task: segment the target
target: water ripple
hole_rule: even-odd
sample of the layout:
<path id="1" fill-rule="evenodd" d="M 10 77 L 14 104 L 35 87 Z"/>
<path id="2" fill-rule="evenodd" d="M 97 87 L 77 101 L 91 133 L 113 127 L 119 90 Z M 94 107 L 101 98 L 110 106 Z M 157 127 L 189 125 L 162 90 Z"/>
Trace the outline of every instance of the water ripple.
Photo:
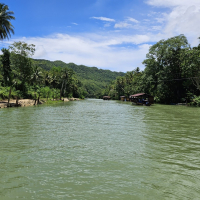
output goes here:
<path id="1" fill-rule="evenodd" d="M 103 199 L 128 199 L 181 199 L 199 199 L 200 178 L 199 151 L 200 137 L 199 133 L 200 127 L 199 121 L 200 109 L 160 105 L 156 105 L 149 107 L 132 106 L 129 102 L 94 100 L 85 100 L 85 101 L 61 103 L 57 105 L 6 109 L 0 111 L 1 122 L 0 145 L 0 200 L 21 199 L 53 200 L 62 199 L 88 199 Z"/>

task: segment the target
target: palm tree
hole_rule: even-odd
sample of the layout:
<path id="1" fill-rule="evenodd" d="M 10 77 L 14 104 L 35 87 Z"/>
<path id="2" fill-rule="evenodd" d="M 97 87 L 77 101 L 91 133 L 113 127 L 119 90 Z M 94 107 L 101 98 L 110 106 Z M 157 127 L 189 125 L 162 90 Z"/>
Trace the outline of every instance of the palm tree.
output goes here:
<path id="1" fill-rule="evenodd" d="M 50 86 L 53 80 L 52 81 L 52 77 L 50 73 L 48 72 L 45 73 L 44 82 L 46 86 Z"/>
<path id="2" fill-rule="evenodd" d="M 72 70 L 67 68 L 63 68 L 65 69 L 62 69 L 61 73 L 60 82 L 60 87 L 61 85 L 60 90 L 60 99 L 61 101 L 61 97 L 63 93 L 65 93 L 67 85 L 68 84 L 69 84 L 72 74 Z"/>
<path id="3" fill-rule="evenodd" d="M 42 72 L 40 67 L 36 66 L 33 68 L 33 72 L 31 78 L 31 82 L 33 83 L 35 90 L 35 105 L 36 103 L 36 90 L 40 88 L 40 83 L 42 83 L 43 79 L 43 77 Z M 38 95 L 38 102 L 37 102 L 39 105 L 40 92 Z"/>
<path id="4" fill-rule="evenodd" d="M 33 68 L 33 72 L 31 78 L 32 83 L 35 84 L 39 84 L 43 81 L 43 77 L 41 68 L 37 66 L 34 66 Z"/>
<path id="5" fill-rule="evenodd" d="M 14 27 L 10 22 L 10 20 L 15 19 L 15 17 L 11 15 L 15 14 L 14 13 L 13 11 L 7 11 L 9 10 L 8 6 L 2 3 L 0 3 L 0 40 L 6 39 L 7 38 L 8 40 L 10 36 L 11 38 L 11 33 L 14 34 Z"/>

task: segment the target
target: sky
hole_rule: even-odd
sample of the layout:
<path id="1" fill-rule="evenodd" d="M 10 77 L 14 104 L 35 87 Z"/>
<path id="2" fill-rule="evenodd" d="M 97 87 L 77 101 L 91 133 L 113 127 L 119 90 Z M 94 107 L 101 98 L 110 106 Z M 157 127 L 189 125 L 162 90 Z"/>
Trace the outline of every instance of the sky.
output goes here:
<path id="1" fill-rule="evenodd" d="M 9 6 L 9 10 L 14 12 L 15 19 L 11 21 L 15 29 L 15 34 L 8 40 L 1 41 L 0 47 L 7 47 L 15 41 L 23 41 L 27 43 L 36 45 L 36 50 L 33 58 L 52 60 L 50 61 L 61 60 L 66 63 L 72 62 L 79 65 L 94 66 L 103 69 L 108 69 L 112 71 L 123 71 L 121 72 L 131 71 L 138 67 L 142 70 L 146 67 L 142 63 L 145 58 L 150 46 L 162 39 L 167 39 L 182 34 L 186 36 L 191 46 L 199 45 L 200 29 L 200 0 L 31 0 L 4 0 L 3 3 Z"/>

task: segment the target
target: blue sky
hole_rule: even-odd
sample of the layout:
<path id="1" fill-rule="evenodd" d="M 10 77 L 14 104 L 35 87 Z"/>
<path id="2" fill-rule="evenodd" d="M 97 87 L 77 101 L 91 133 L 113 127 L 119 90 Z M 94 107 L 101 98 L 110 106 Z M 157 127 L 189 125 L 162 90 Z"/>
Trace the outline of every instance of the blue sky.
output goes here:
<path id="1" fill-rule="evenodd" d="M 130 71 L 138 67 L 144 69 L 142 62 L 145 58 L 150 46 L 162 39 L 166 39 L 181 34 L 185 34 L 192 45 L 198 45 L 198 41 L 200 26 L 200 0 L 105 0 L 32 0 L 4 0 L 3 3 L 9 6 L 10 10 L 14 11 L 16 20 L 12 22 L 15 28 L 15 33 L 9 41 L 5 40 L 1 42 L 1 46 L 7 46 L 15 41 L 24 41 L 30 44 L 36 44 L 36 50 L 34 58 L 53 60 L 61 60 L 67 63 L 72 62 L 89 66 L 94 66 L 104 69 L 109 69 L 113 71 Z"/>

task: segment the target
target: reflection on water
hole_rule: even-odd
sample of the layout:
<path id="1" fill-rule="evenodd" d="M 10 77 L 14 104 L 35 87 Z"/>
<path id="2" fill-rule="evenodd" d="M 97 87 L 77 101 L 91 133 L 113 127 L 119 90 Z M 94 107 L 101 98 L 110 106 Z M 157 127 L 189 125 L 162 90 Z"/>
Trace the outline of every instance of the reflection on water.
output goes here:
<path id="1" fill-rule="evenodd" d="M 92 199 L 145 199 L 199 199 L 200 177 L 199 152 L 200 136 L 199 132 L 200 128 L 199 120 L 200 109 L 178 106 L 155 105 L 150 107 L 134 106 L 127 102 L 95 100 L 86 100 L 82 101 L 62 103 L 58 105 L 4 109 L 0 110 L 0 200 L 27 199 L 47 200 L 56 199 Z"/>

